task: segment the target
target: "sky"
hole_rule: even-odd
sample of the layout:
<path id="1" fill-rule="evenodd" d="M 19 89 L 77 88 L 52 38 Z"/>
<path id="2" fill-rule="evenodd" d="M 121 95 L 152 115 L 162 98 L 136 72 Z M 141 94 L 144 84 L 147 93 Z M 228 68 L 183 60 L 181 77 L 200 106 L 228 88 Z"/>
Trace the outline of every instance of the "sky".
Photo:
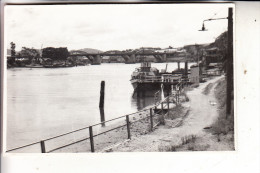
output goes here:
<path id="1" fill-rule="evenodd" d="M 197 30 L 201 29 L 203 20 L 213 18 L 228 17 L 228 7 L 233 6 L 230 4 L 126 4 L 113 4 L 99 5 L 89 4 L 87 5 L 22 5 L 18 6 L 13 5 L 5 6 L 5 31 L 5 44 L 6 48 L 10 48 L 10 42 L 16 43 L 16 50 L 21 50 L 21 47 L 35 48 L 40 49 L 46 47 L 66 47 L 70 50 L 86 48 L 91 48 L 98 49 L 103 51 L 133 49 L 143 47 L 158 47 L 165 48 L 170 46 L 175 47 L 180 47 L 191 44 L 200 44 L 213 42 L 218 35 L 227 30 L 227 19 L 207 22 L 204 24 L 208 30 L 207 32 L 200 32 Z"/>

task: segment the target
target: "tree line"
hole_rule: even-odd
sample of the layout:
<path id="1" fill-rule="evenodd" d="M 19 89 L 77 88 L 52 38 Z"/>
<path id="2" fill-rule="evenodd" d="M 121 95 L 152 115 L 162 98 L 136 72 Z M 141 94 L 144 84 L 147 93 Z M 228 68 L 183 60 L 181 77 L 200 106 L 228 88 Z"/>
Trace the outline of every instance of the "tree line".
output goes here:
<path id="1" fill-rule="evenodd" d="M 67 48 L 68 47 L 58 47 L 60 48 L 48 47 L 42 49 L 42 50 L 31 48 L 26 47 L 22 47 L 21 51 L 17 53 L 15 49 L 16 47 L 15 43 L 12 42 L 10 43 L 11 47 L 11 55 L 7 60 L 8 65 L 11 66 L 21 66 L 21 61 L 25 64 L 30 64 L 33 62 L 40 63 L 40 61 L 44 61 L 45 59 L 49 59 L 52 61 L 59 61 L 57 60 L 65 61 L 67 60 L 69 56 L 69 52 Z M 16 60 L 20 58 L 20 59 L 23 59 L 19 61 Z"/>

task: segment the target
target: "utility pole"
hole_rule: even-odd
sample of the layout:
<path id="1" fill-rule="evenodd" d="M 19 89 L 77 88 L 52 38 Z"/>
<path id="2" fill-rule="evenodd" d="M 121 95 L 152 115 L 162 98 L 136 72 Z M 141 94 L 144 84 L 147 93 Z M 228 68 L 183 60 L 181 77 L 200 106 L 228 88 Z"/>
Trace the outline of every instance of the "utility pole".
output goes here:
<path id="1" fill-rule="evenodd" d="M 233 89 L 234 85 L 233 84 L 233 8 L 230 7 L 228 10 L 228 17 L 226 18 L 213 18 L 207 19 L 203 21 L 202 29 L 198 31 L 207 31 L 205 27 L 204 22 L 208 21 L 217 20 L 228 19 L 228 43 L 227 48 L 226 65 L 226 80 L 227 84 L 226 91 L 226 117 L 227 119 L 230 114 L 231 116 L 232 106 L 232 100 L 234 100 L 234 96 Z"/>
<path id="2" fill-rule="evenodd" d="M 231 113 L 231 104 L 234 96 L 232 94 L 234 90 L 233 89 L 233 52 L 233 8 L 229 8 L 228 13 L 228 48 L 227 46 L 228 52 L 227 51 L 226 69 L 227 67 L 226 72 L 227 72 L 226 77 L 227 84 L 226 93 L 227 97 L 226 98 L 226 119 Z"/>

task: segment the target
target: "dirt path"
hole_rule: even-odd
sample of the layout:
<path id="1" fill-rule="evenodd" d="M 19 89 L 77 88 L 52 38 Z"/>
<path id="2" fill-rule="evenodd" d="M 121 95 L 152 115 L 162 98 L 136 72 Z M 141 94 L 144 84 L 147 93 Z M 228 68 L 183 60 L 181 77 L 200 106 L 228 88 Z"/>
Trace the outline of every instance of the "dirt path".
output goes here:
<path id="1" fill-rule="evenodd" d="M 200 142 L 203 143 L 208 142 L 213 145 L 216 143 L 216 137 L 204 131 L 203 128 L 210 126 L 217 117 L 218 116 L 217 109 L 217 105 L 214 104 L 216 101 L 214 94 L 215 82 L 224 76 L 220 76 L 201 84 L 198 88 L 195 88 L 187 93 L 190 101 L 182 105 L 185 107 L 189 107 L 190 111 L 188 116 L 184 120 L 182 125 L 177 128 L 173 128 L 165 126 L 159 126 L 155 131 L 142 136 L 134 137 L 130 140 L 118 146 L 113 148 L 113 151 L 118 152 L 122 152 L 133 151 L 137 152 L 142 151 L 158 151 L 165 146 L 173 145 L 177 145 L 181 143 L 181 138 L 187 136 L 191 135 L 195 135 L 198 137 L 202 137 Z M 210 83 L 214 84 L 208 94 L 206 95 L 202 93 L 204 88 Z M 216 146 L 211 147 L 211 145 L 207 145 L 207 150 L 218 150 Z M 228 148 L 228 146 L 222 146 L 218 149 Z"/>

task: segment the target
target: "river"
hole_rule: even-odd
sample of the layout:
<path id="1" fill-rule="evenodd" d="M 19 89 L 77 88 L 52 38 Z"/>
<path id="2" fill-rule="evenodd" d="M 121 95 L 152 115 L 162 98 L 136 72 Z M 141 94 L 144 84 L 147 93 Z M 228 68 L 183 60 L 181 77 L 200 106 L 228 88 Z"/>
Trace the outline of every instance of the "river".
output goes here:
<path id="1" fill-rule="evenodd" d="M 105 82 L 105 116 L 106 120 L 137 111 L 148 105 L 153 104 L 153 97 L 148 97 L 142 98 L 132 97 L 134 91 L 130 81 L 130 76 L 134 69 L 140 66 L 140 64 L 121 64 L 106 64 L 74 67 L 68 68 L 32 68 L 15 68 L 7 70 L 7 149 L 9 149 L 54 136 L 100 122 L 99 102 L 100 92 L 100 84 L 103 79 Z M 177 68 L 177 63 L 168 63 L 167 71 L 171 71 Z M 166 63 L 153 63 L 152 66 L 161 69 L 165 68 Z M 181 68 L 184 68 L 184 64 L 181 62 Z"/>

